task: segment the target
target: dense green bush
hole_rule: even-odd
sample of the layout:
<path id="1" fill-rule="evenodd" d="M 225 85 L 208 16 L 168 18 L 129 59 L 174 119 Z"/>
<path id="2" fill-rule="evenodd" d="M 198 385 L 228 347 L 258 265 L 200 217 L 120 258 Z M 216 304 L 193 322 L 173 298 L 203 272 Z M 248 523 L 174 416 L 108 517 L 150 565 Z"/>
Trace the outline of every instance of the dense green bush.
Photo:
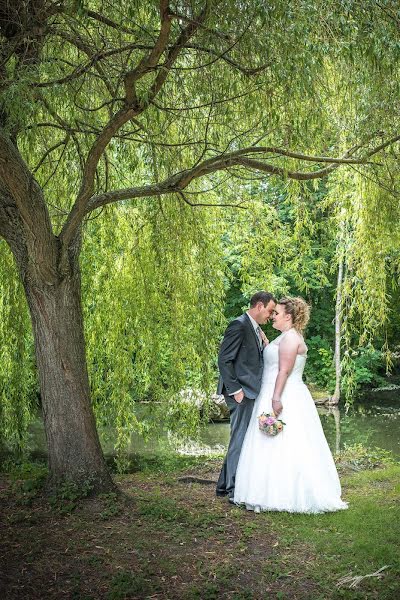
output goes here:
<path id="1" fill-rule="evenodd" d="M 308 354 L 307 364 L 305 373 L 307 382 L 312 383 L 329 391 L 334 391 L 335 383 L 334 355 L 330 341 L 317 335 L 307 339 Z"/>

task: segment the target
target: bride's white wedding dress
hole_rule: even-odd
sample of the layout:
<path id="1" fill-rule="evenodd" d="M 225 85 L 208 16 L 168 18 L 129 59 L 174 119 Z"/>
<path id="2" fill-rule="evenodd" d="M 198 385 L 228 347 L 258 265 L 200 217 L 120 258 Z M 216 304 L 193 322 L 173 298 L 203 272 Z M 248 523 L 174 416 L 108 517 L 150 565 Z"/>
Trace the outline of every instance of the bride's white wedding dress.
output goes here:
<path id="1" fill-rule="evenodd" d="M 306 355 L 297 355 L 294 366 L 286 382 L 281 398 L 283 409 L 279 418 L 286 423 L 282 432 L 271 438 L 259 430 L 257 417 L 262 413 L 272 413 L 271 401 L 278 372 L 279 358 L 279 344 L 286 332 L 284 332 L 264 349 L 264 369 L 261 390 L 256 400 L 248 429 L 244 440 L 236 474 L 234 502 L 246 505 L 247 509 L 256 511 L 284 511 L 300 513 L 316 513 L 339 510 L 347 508 L 347 504 L 341 500 L 341 486 L 332 455 L 325 437 L 314 402 L 308 389 L 301 379 L 306 361 Z"/>

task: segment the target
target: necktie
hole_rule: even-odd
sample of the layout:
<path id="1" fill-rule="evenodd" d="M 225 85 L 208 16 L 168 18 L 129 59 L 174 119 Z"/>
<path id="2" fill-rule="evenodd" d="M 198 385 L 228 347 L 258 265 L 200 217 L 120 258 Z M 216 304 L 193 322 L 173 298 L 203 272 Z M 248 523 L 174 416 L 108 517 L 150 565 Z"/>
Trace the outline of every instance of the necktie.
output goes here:
<path id="1" fill-rule="evenodd" d="M 256 331 L 259 343 L 261 349 L 263 349 L 263 343 L 261 335 L 261 330 L 260 326 L 257 326 Z"/>

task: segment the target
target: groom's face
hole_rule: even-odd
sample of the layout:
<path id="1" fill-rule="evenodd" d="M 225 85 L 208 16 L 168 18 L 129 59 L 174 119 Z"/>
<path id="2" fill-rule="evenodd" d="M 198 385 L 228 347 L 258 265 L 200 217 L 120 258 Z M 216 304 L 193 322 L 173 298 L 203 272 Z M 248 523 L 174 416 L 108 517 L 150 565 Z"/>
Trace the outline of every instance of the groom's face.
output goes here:
<path id="1" fill-rule="evenodd" d="M 264 324 L 268 322 L 273 312 L 275 307 L 275 303 L 271 300 L 266 306 L 261 302 L 257 305 L 259 309 L 259 313 L 258 315 L 257 322 L 260 324 Z"/>

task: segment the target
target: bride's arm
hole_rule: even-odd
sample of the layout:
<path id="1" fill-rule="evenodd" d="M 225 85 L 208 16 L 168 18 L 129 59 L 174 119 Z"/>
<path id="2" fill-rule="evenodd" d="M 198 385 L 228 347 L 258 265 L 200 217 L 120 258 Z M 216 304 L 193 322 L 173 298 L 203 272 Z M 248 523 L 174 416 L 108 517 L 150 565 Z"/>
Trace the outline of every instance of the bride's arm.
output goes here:
<path id="1" fill-rule="evenodd" d="M 300 340 L 297 334 L 291 331 L 283 338 L 279 345 L 279 369 L 275 384 L 272 400 L 272 408 L 276 415 L 279 415 L 283 408 L 282 404 L 280 399 L 288 377 L 292 370 L 297 356 Z"/>

